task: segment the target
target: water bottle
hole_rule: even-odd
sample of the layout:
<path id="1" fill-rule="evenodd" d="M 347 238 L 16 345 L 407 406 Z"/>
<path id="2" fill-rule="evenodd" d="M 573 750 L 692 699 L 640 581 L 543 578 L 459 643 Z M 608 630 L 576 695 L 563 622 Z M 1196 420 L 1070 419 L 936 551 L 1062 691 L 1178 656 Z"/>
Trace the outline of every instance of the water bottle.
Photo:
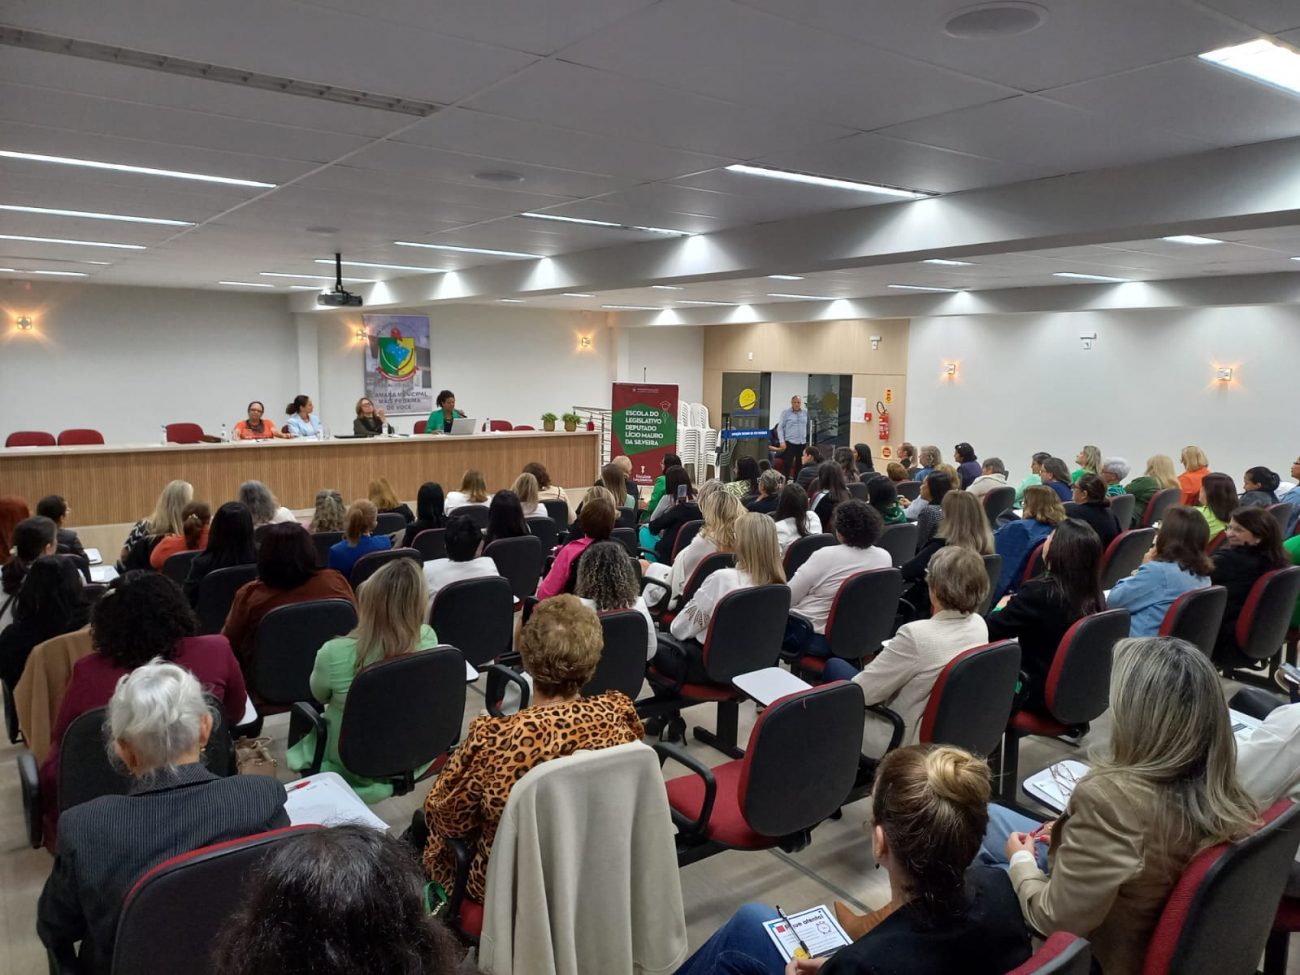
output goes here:
<path id="1" fill-rule="evenodd" d="M 222 442 L 229 442 L 230 438 L 228 430 L 227 425 L 223 423 L 221 427 L 220 437 Z"/>
<path id="2" fill-rule="evenodd" d="M 484 432 L 491 432 L 492 428 L 490 418 L 485 418 L 483 429 Z"/>
<path id="3" fill-rule="evenodd" d="M 161 437 L 161 444 L 165 446 L 168 444 L 168 440 L 166 426 L 165 424 L 160 425 Z"/>

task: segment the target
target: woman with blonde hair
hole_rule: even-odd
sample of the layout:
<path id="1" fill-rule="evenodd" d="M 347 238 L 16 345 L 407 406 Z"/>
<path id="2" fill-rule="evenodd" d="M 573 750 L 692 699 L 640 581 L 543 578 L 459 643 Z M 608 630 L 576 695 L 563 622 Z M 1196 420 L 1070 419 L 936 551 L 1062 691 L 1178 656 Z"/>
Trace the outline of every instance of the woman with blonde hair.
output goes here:
<path id="1" fill-rule="evenodd" d="M 352 774 L 343 763 L 338 752 L 339 733 L 350 689 L 359 672 L 374 664 L 438 646 L 438 639 L 432 628 L 423 622 L 427 600 L 425 578 L 419 563 L 403 558 L 386 563 L 357 589 L 358 624 L 349 634 L 326 641 L 319 649 L 309 681 L 314 699 L 323 704 L 327 734 L 321 771 L 333 771 L 344 777 L 362 799 L 370 804 L 392 796 L 392 782 L 370 780 Z M 287 755 L 289 767 L 299 771 L 309 768 L 319 743 L 314 730 L 291 746 Z M 414 771 L 417 778 L 425 771 L 426 766 Z"/>
<path id="2" fill-rule="evenodd" d="M 1190 506 L 1197 506 L 1201 484 L 1206 475 L 1210 473 L 1207 456 L 1201 448 L 1190 444 L 1180 452 L 1180 461 L 1184 468 L 1184 472 L 1178 476 L 1179 486 L 1182 490 L 1181 503 Z"/>
<path id="3" fill-rule="evenodd" d="M 995 554 L 993 535 L 980 500 L 967 492 L 949 490 L 944 494 L 940 507 L 942 516 L 934 535 L 910 560 L 901 566 L 903 580 L 907 587 L 900 601 L 900 614 L 906 621 L 929 617 L 931 610 L 927 574 L 932 558 L 945 547 L 955 547 L 968 549 L 980 556 Z"/>
<path id="4" fill-rule="evenodd" d="M 620 464 L 611 462 L 602 468 L 600 482 L 616 500 L 616 505 L 619 509 L 628 508 L 636 509 L 636 496 L 631 492 L 626 474 Z"/>
<path id="5" fill-rule="evenodd" d="M 1062 930 L 1089 939 L 1095 958 L 1106 972 L 1139 972 L 1151 937 L 1169 894 L 1194 855 L 1210 846 L 1243 838 L 1254 829 L 1258 809 L 1235 777 L 1236 749 L 1219 679 L 1208 657 L 1191 644 L 1174 638 L 1123 639 L 1115 645 L 1109 700 L 1112 728 L 1107 751 L 1093 760 L 1091 771 L 1078 781 L 1060 818 L 1045 826 L 1008 809 L 993 806 L 981 861 L 1009 863 L 1010 877 L 1028 925 L 1044 935 Z"/>
<path id="6" fill-rule="evenodd" d="M 331 531 L 344 531 L 345 526 L 346 510 L 341 493 L 334 489 L 323 489 L 317 492 L 314 503 L 314 513 L 308 528 L 311 533 Z"/>
<path id="7" fill-rule="evenodd" d="M 476 469 L 467 469 L 463 475 L 460 489 L 447 494 L 445 500 L 445 512 L 449 515 L 455 507 L 465 506 L 476 506 L 487 507 L 489 503 L 489 497 L 483 473 Z"/>
<path id="8" fill-rule="evenodd" d="M 526 471 L 518 476 L 511 489 L 520 502 L 525 518 L 549 517 L 548 511 L 541 503 L 539 495 L 539 486 L 536 477 L 531 473 Z"/>
<path id="9" fill-rule="evenodd" d="M 1002 558 L 1002 569 L 993 597 L 994 602 L 1017 588 L 1033 550 L 1049 536 L 1058 524 L 1065 520 L 1066 513 L 1057 492 L 1044 484 L 1026 488 L 1022 517 L 998 529 L 994 534 L 994 549 Z"/>
<path id="10" fill-rule="evenodd" d="M 691 575 L 702 561 L 710 554 L 731 552 L 735 550 L 737 521 L 745 511 L 739 500 L 732 494 L 721 488 L 707 490 L 712 482 L 707 482 L 701 492 L 700 508 L 704 524 L 693 540 L 679 552 L 672 565 L 669 579 L 673 597 L 680 595 Z"/>
<path id="11" fill-rule="evenodd" d="M 172 555 L 205 548 L 208 540 L 208 531 L 211 518 L 211 507 L 205 502 L 195 502 L 191 501 L 182 511 L 182 532 L 175 534 L 168 534 L 157 543 L 150 554 L 150 565 L 156 570 L 161 571 L 167 559 Z"/>
<path id="12" fill-rule="evenodd" d="M 1125 488 L 1126 493 L 1134 495 L 1135 501 L 1131 527 L 1140 527 L 1147 506 L 1151 498 L 1161 490 L 1181 487 L 1175 472 L 1173 460 L 1166 455 L 1152 455 L 1147 461 L 1143 474 L 1131 481 Z"/>
<path id="13" fill-rule="evenodd" d="M 146 518 L 135 523 L 124 542 L 120 556 L 120 561 L 125 562 L 131 549 L 139 542 L 150 535 L 183 534 L 184 509 L 193 499 L 193 486 L 188 482 L 180 479 L 169 482 L 159 495 L 153 512 Z"/>
<path id="14" fill-rule="evenodd" d="M 391 541 L 387 535 L 373 535 L 377 527 L 378 513 L 375 504 L 367 499 L 358 499 L 349 506 L 346 513 L 344 539 L 329 548 L 328 567 L 338 571 L 348 578 L 355 563 L 363 556 L 372 552 L 391 549 Z"/>
<path id="15" fill-rule="evenodd" d="M 1099 448 L 1094 445 L 1085 445 L 1076 456 L 1076 463 L 1079 467 L 1071 473 L 1071 482 L 1077 482 L 1081 476 L 1087 473 L 1091 473 L 1099 477 L 1101 476 L 1102 456 Z"/>
<path id="16" fill-rule="evenodd" d="M 368 487 L 368 497 L 376 506 L 378 513 L 395 513 L 400 514 L 408 525 L 415 520 L 415 515 L 407 504 L 400 501 L 395 490 L 386 477 L 380 477 L 371 480 Z"/>

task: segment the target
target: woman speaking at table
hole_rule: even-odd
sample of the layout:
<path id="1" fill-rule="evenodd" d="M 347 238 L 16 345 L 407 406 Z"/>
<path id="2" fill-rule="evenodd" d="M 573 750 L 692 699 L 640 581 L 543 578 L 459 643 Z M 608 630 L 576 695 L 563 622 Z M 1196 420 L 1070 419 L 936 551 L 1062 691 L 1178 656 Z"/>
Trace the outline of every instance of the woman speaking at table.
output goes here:
<path id="1" fill-rule="evenodd" d="M 322 428 L 318 417 L 314 412 L 314 406 L 310 397 L 304 394 L 300 394 L 285 408 L 288 418 L 286 426 L 289 434 L 295 437 L 305 437 L 314 438 L 320 435 Z"/>
<path id="2" fill-rule="evenodd" d="M 455 394 L 449 390 L 442 390 L 436 398 L 437 408 L 430 414 L 426 426 L 426 433 L 450 433 L 455 418 L 464 418 L 466 414 L 455 409 Z"/>
<path id="3" fill-rule="evenodd" d="M 278 438 L 289 438 L 289 434 L 281 433 L 271 421 L 264 419 L 265 405 L 260 401 L 253 401 L 248 404 L 247 411 L 247 418 L 236 423 L 234 429 L 234 440 L 258 440 Z"/>

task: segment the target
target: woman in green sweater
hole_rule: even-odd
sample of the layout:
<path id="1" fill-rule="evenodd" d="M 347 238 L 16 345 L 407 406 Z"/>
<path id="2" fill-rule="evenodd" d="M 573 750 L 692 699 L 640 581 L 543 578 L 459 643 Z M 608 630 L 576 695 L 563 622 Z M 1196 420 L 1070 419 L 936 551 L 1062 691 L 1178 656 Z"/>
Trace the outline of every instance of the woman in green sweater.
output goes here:
<path id="1" fill-rule="evenodd" d="M 1135 496 L 1134 512 L 1132 518 L 1132 527 L 1140 527 L 1149 500 L 1161 490 L 1180 487 L 1174 471 L 1173 460 L 1166 455 L 1154 455 L 1148 459 L 1144 473 L 1126 485 L 1125 492 Z"/>
<path id="2" fill-rule="evenodd" d="M 455 409 L 455 394 L 449 390 L 441 390 L 436 398 L 437 408 L 429 415 L 426 425 L 426 433 L 450 433 L 454 419 L 466 417 L 464 413 Z"/>

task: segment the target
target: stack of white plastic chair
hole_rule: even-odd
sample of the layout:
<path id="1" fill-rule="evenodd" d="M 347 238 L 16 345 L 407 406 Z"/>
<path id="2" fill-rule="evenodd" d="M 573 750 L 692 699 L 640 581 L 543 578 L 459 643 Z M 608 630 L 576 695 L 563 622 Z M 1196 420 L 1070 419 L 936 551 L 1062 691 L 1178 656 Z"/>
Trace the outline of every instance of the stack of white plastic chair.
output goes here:
<path id="1" fill-rule="evenodd" d="M 681 460 L 683 467 L 692 473 L 692 480 L 698 482 L 700 478 L 701 468 L 701 431 L 694 427 L 685 426 L 678 429 L 678 455 Z"/>

